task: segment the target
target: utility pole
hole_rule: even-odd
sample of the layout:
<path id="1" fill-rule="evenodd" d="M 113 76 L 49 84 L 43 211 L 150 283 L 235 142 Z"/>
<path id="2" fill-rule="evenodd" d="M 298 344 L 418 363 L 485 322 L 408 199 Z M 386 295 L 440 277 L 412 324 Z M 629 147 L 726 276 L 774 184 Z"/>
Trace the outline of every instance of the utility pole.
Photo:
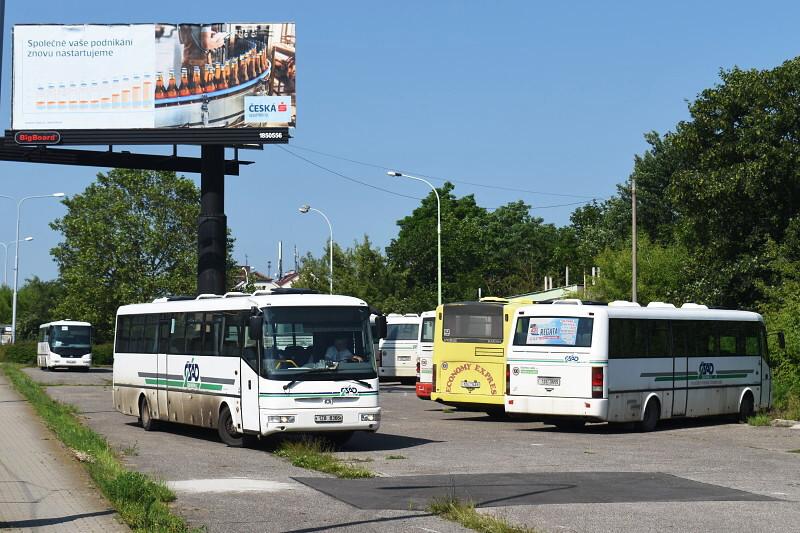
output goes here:
<path id="1" fill-rule="evenodd" d="M 632 257 L 631 300 L 633 302 L 637 302 L 637 210 L 636 187 L 635 177 L 631 175 L 631 191 L 632 213 Z"/>

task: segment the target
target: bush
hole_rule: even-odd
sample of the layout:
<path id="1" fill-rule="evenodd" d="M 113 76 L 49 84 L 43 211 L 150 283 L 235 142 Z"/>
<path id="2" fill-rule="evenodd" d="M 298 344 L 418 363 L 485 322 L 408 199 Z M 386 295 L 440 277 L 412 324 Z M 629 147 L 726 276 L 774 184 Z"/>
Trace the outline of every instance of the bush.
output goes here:
<path id="1" fill-rule="evenodd" d="M 37 342 L 33 341 L 22 341 L 15 343 L 17 344 L 0 346 L 0 360 L 3 361 L 27 364 L 31 365 L 36 363 L 37 349 Z"/>
<path id="2" fill-rule="evenodd" d="M 103 344 L 97 344 L 92 347 L 92 365 L 113 365 L 113 343 L 105 343 Z"/>

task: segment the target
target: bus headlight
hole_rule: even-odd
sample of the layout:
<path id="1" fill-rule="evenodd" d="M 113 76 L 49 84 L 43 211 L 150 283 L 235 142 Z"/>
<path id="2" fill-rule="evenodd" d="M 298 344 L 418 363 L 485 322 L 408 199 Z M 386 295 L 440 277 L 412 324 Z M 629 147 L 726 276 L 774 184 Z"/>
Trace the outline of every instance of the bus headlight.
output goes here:
<path id="1" fill-rule="evenodd" d="M 378 413 L 361 413 L 360 416 L 360 420 L 363 422 L 376 422 L 380 420 L 380 414 Z"/>
<path id="2" fill-rule="evenodd" d="M 268 416 L 268 423 L 282 423 L 280 424 L 295 423 L 295 416 L 291 415 L 274 415 L 272 416 Z"/>

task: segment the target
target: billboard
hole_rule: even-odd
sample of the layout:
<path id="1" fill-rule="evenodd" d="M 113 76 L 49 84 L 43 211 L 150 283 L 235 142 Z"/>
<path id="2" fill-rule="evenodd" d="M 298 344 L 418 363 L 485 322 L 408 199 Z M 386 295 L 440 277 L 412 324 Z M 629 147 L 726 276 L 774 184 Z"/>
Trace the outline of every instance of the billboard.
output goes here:
<path id="1" fill-rule="evenodd" d="M 225 130 L 262 129 L 261 139 L 268 139 L 263 130 L 294 127 L 296 122 L 295 61 L 295 23 L 158 24 L 15 25 L 13 29 L 13 71 L 12 130 L 55 131 L 67 138 L 69 130 L 181 130 L 184 139 L 189 132 L 217 128 Z"/>

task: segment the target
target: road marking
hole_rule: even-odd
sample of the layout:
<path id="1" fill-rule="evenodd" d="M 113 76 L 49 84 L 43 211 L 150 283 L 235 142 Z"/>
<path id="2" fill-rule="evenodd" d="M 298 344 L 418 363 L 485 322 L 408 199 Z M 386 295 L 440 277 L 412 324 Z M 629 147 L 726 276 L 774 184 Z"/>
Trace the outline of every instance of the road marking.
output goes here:
<path id="1" fill-rule="evenodd" d="M 286 490 L 296 490 L 299 486 L 295 484 L 272 481 L 244 478 L 225 478 L 223 479 L 198 479 L 174 481 L 169 481 L 166 483 L 168 487 L 176 491 L 194 493 L 213 493 L 236 492 L 278 492 Z"/>

